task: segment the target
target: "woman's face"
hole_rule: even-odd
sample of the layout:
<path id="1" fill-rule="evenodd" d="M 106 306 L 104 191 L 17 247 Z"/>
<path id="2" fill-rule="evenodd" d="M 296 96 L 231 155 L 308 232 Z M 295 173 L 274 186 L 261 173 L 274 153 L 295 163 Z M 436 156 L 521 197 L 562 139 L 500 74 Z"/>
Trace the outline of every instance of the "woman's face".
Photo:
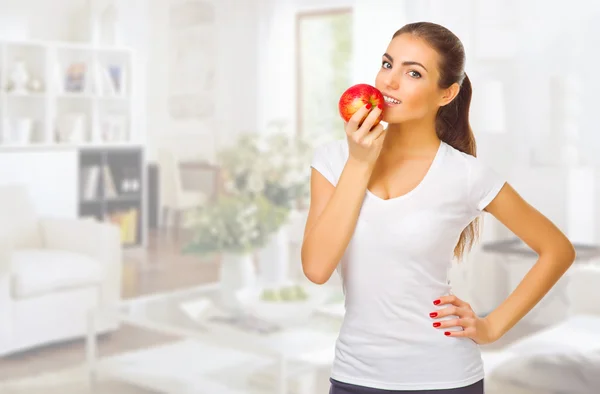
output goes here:
<path id="1" fill-rule="evenodd" d="M 435 50 L 428 45 L 425 41 L 410 34 L 402 34 L 392 39 L 382 59 L 381 68 L 376 77 L 375 86 L 382 92 L 386 99 L 385 108 L 383 112 L 383 120 L 389 124 L 400 123 L 435 115 L 440 105 L 440 100 L 443 96 L 443 90 L 438 88 L 438 80 L 439 76 L 438 67 L 439 56 Z"/>

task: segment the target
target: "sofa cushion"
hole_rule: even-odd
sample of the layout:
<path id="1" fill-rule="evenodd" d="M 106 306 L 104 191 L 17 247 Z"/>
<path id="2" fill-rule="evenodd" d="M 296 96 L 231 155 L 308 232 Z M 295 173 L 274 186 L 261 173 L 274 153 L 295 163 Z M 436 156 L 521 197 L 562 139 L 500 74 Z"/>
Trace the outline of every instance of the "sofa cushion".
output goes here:
<path id="1" fill-rule="evenodd" d="M 11 257 L 11 263 L 13 291 L 13 296 L 17 298 L 30 297 L 67 288 L 79 287 L 100 284 L 103 278 L 102 267 L 100 263 L 85 255 L 67 251 L 44 249 L 24 249 L 22 250 L 14 250 Z"/>
<path id="2" fill-rule="evenodd" d="M 38 218 L 33 204 L 26 188 L 21 185 L 12 184 L 8 185 L 0 185 L 0 216 L 2 219 L 0 222 L 0 238 L 14 248 L 38 248 L 42 247 L 42 242 L 40 230 L 38 224 Z"/>
<path id="3" fill-rule="evenodd" d="M 508 382 L 550 393 L 556 392 L 574 394 L 582 394 L 595 393 L 600 384 L 600 340 L 598 336 L 600 329 L 600 316 L 588 315 L 580 315 L 571 317 L 551 327 L 526 337 L 508 346 L 502 352 L 507 356 L 491 368 L 486 368 L 486 380 L 491 381 L 499 381 Z"/>

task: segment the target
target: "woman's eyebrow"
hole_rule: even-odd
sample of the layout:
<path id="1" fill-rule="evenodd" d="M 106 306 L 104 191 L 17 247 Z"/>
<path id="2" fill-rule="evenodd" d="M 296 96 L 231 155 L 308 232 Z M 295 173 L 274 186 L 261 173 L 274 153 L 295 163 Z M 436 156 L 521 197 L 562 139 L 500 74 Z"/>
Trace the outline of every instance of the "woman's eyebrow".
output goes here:
<path id="1" fill-rule="evenodd" d="M 426 71 L 428 71 L 427 68 L 420 63 L 415 61 L 405 61 L 401 63 L 405 66 L 416 65 L 421 67 Z M 393 59 L 390 54 L 384 53 L 384 55 L 383 56 L 389 59 L 389 61 L 393 63 Z"/>

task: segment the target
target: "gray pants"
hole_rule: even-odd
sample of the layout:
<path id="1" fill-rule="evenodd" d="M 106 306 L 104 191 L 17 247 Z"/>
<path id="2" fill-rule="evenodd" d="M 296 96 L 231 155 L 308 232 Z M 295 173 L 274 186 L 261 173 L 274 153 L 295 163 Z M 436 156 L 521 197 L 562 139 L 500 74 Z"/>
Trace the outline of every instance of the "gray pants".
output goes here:
<path id="1" fill-rule="evenodd" d="M 378 389 L 355 385 L 342 382 L 332 379 L 330 379 L 331 384 L 329 394 L 484 394 L 484 384 L 483 379 L 473 384 L 463 387 L 450 389 L 428 390 L 388 390 Z"/>

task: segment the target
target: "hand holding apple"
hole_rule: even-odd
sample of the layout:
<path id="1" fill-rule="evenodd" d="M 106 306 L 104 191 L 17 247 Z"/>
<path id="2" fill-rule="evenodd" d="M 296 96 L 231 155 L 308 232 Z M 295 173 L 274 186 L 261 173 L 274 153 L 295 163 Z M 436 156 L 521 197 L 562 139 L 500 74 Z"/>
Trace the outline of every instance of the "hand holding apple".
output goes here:
<path id="1" fill-rule="evenodd" d="M 345 130 L 347 137 L 349 152 L 349 160 L 371 170 L 373 169 L 381 151 L 386 131 L 383 126 L 379 121 L 382 111 L 380 107 L 371 108 L 371 104 L 366 104 L 359 108 L 351 117 L 346 124 Z"/>
<path id="2" fill-rule="evenodd" d="M 381 92 L 376 88 L 368 84 L 357 84 L 348 88 L 341 96 L 339 102 L 339 111 L 341 116 L 347 123 L 353 115 L 361 108 L 368 104 L 373 108 L 377 107 L 381 110 L 383 110 L 384 104 L 384 98 Z M 378 125 L 381 120 L 381 114 L 373 121 L 373 126 Z M 367 115 L 366 113 L 359 121 L 359 127 L 363 122 Z"/>

